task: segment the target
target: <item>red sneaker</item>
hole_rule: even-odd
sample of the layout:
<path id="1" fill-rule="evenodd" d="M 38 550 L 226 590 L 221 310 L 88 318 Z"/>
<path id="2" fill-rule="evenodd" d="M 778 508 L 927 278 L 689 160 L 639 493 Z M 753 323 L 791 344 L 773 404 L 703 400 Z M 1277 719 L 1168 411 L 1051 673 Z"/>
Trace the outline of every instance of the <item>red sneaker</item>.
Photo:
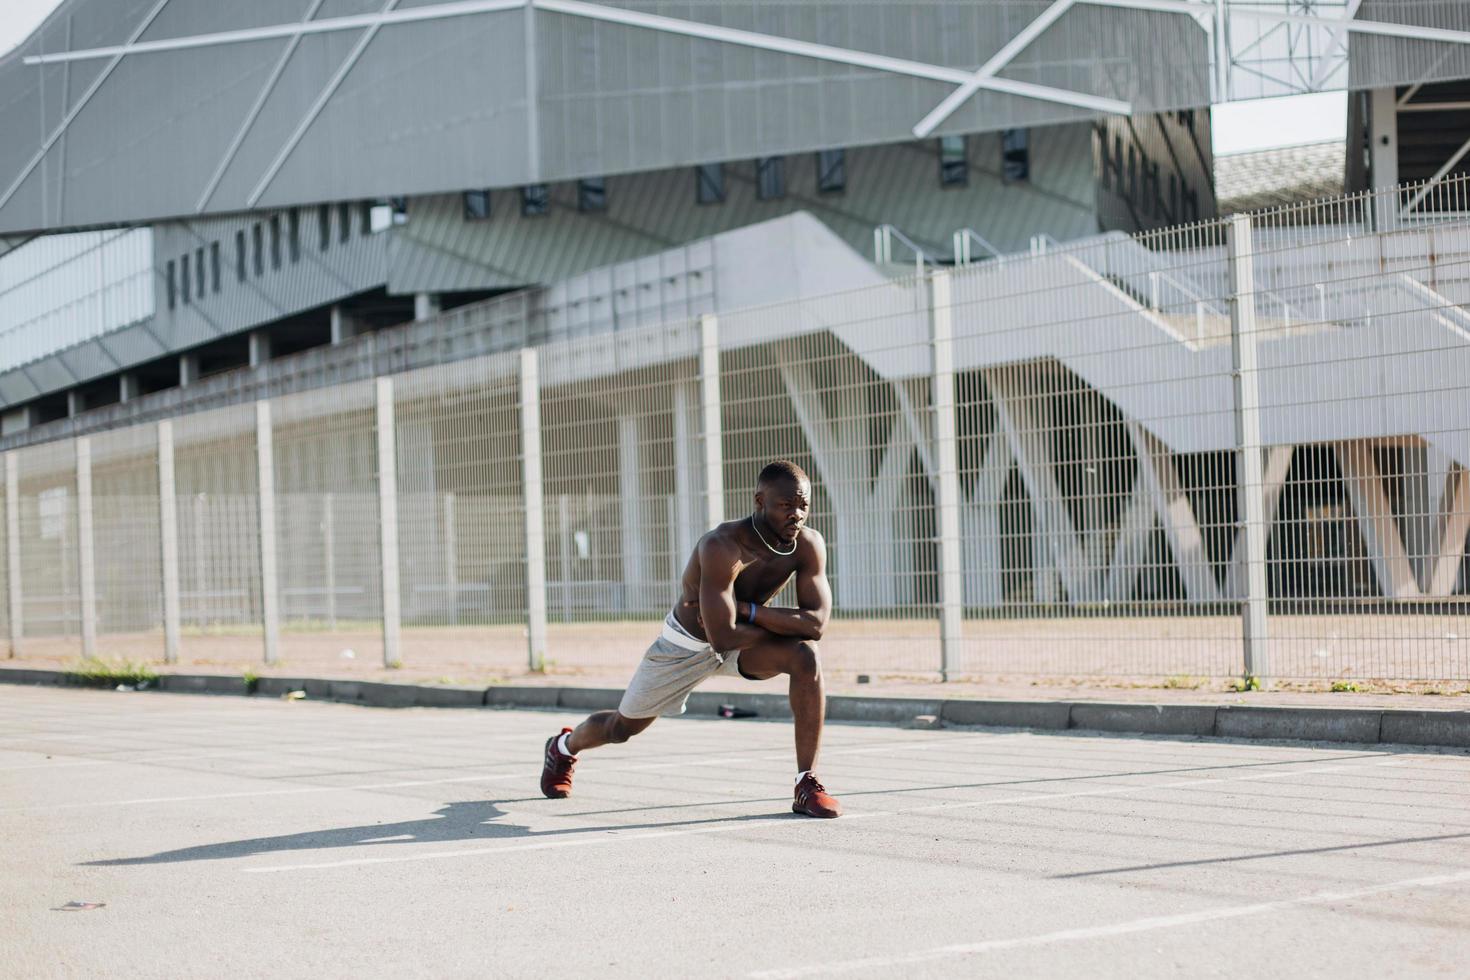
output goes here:
<path id="1" fill-rule="evenodd" d="M 570 733 L 572 728 L 563 728 L 559 734 L 551 737 L 546 743 L 541 784 L 541 790 L 547 798 L 564 798 L 570 795 L 572 787 L 572 776 L 577 758 L 561 751 L 557 744 L 562 734 Z"/>
<path id="2" fill-rule="evenodd" d="M 792 810 L 796 813 L 817 818 L 835 818 L 841 815 L 841 807 L 839 802 L 829 794 L 812 773 L 808 771 L 796 785 Z"/>

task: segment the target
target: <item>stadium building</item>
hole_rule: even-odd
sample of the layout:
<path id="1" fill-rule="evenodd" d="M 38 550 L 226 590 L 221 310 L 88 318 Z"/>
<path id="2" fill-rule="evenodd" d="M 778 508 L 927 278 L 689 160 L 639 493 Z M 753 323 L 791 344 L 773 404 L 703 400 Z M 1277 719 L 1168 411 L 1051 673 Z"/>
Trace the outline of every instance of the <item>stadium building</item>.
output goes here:
<path id="1" fill-rule="evenodd" d="M 1332 601 L 1462 597 L 1470 483 L 1462 380 L 1422 398 L 1392 378 L 1453 377 L 1470 356 L 1470 233 L 1458 221 L 1470 159 L 1470 12 L 1462 3 L 1071 0 L 636 3 L 569 0 L 65 0 L 0 69 L 0 449 L 16 451 L 7 496 L 31 508 L 9 530 L 16 552 L 64 554 L 21 575 L 23 553 L 9 567 L 11 636 L 167 630 L 170 558 L 153 523 L 126 547 L 166 552 L 133 599 L 125 569 L 101 589 L 92 534 L 82 551 L 76 443 L 286 398 L 315 407 L 197 435 L 210 450 L 177 471 L 197 499 L 265 488 L 255 449 L 217 466 L 204 457 L 274 432 L 272 492 L 313 500 L 300 528 L 269 528 L 260 499 L 226 548 L 231 502 L 204 505 L 185 552 L 221 551 L 195 563 L 194 622 L 266 622 L 320 618 L 450 623 L 529 615 L 656 611 L 697 533 L 763 455 L 795 455 L 814 470 L 842 605 L 884 616 L 1177 601 L 1177 609 L 1231 610 L 1249 591 L 1234 500 L 1232 398 L 1232 277 L 1210 137 L 1211 102 L 1349 87 L 1347 148 L 1327 165 L 1343 192 L 1410 186 L 1256 230 L 1271 375 L 1260 393 L 1267 538 L 1278 523 L 1270 595 Z M 961 486 L 946 488 L 934 424 L 934 269 L 949 269 L 976 322 L 954 325 Z M 514 352 L 540 348 L 546 471 L 534 494 L 526 488 L 525 373 Z M 386 410 L 397 423 L 393 570 L 381 535 L 383 405 L 364 394 L 381 378 L 399 379 Z M 116 497 L 157 494 L 157 444 L 118 448 Z M 1291 202 L 1316 184 L 1256 180 L 1240 165 L 1238 207 Z M 725 447 L 710 451 L 709 348 L 723 377 Z M 1390 380 L 1319 367 L 1351 346 L 1389 365 Z M 265 538 L 312 541 L 318 556 L 296 568 Z M 475 388 L 484 403 L 451 420 L 440 403 Z M 356 581 L 313 592 L 329 565 Z M 1347 227 L 1354 251 L 1306 225 Z M 454 528 L 454 494 L 482 508 Z M 466 463 L 455 424 L 481 432 Z M 455 550 L 468 520 L 482 554 Z M 943 497 L 956 493 L 957 524 L 945 532 Z M 1064 325 L 1093 322 L 1105 344 Z M 1362 329 L 1392 321 L 1391 341 Z"/>

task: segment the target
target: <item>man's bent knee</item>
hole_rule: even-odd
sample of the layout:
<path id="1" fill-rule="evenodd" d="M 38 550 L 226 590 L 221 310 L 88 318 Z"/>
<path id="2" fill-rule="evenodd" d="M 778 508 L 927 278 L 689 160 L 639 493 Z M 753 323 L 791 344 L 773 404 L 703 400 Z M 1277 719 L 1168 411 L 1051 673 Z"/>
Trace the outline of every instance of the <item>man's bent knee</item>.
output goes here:
<path id="1" fill-rule="evenodd" d="M 797 643 L 793 655 L 793 674 L 810 677 L 819 677 L 821 673 L 821 662 L 818 644 L 814 641 L 804 640 Z"/>

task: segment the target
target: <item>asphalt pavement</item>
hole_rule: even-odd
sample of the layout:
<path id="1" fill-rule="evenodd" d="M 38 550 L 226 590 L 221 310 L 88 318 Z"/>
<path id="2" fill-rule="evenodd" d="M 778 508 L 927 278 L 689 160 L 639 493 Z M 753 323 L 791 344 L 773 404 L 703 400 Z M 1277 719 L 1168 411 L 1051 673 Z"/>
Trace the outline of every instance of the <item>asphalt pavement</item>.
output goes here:
<path id="1" fill-rule="evenodd" d="M 572 713 L 481 709 L 389 709 L 304 701 L 3 686 L 0 693 L 0 904 L 7 914 L 0 946 L 0 976 L 87 976 L 727 976 L 732 977 L 1021 975 L 1119 977 L 1192 975 L 1463 976 L 1470 951 L 1470 756 L 1461 751 L 968 729 L 918 731 L 859 725 L 829 725 L 819 775 L 848 811 L 834 822 L 789 814 L 793 768 L 790 723 L 702 718 L 662 720 L 633 742 L 585 754 L 572 799 L 544 800 L 536 788 L 542 744 Z"/>

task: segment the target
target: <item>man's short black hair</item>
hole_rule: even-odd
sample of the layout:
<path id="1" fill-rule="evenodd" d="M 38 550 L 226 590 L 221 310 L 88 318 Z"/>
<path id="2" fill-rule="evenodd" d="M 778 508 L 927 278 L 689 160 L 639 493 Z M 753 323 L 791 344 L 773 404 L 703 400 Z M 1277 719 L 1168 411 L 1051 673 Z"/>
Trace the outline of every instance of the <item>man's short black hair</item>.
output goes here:
<path id="1" fill-rule="evenodd" d="M 765 466 L 761 471 L 758 478 L 758 487 L 789 481 L 796 484 L 804 483 L 810 486 L 811 481 L 803 469 L 795 463 L 789 460 L 782 459 L 773 462 Z"/>

